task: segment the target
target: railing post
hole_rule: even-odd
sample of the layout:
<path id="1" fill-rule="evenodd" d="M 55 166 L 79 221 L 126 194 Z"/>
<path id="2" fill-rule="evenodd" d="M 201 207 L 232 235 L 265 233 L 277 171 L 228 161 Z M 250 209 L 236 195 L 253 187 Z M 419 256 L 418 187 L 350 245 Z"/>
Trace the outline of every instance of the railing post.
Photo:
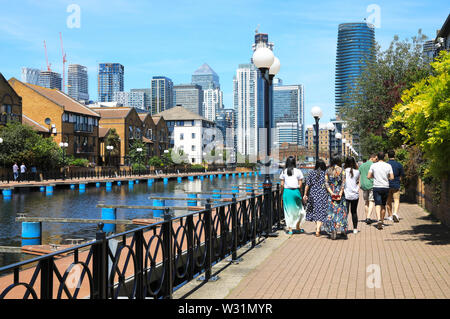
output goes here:
<path id="1" fill-rule="evenodd" d="M 272 183 L 265 183 L 263 184 L 264 190 L 264 200 L 263 205 L 265 217 L 267 219 L 267 223 L 266 228 L 264 235 L 266 237 L 277 237 L 278 235 L 279 234 L 273 232 L 273 208 L 272 204 L 273 198 Z"/>
<path id="2" fill-rule="evenodd" d="M 215 281 L 220 278 L 217 276 L 212 276 L 212 260 L 213 254 L 212 231 L 212 217 L 211 200 L 208 198 L 205 205 L 204 221 L 205 229 L 205 242 L 206 256 L 205 275 L 199 277 L 198 280 L 209 281 Z"/>
<path id="3" fill-rule="evenodd" d="M 173 229 L 172 220 L 169 209 L 167 207 L 164 212 L 164 222 L 162 226 L 163 239 L 164 251 L 165 252 L 164 257 L 164 263 L 165 275 L 164 282 L 165 280 L 164 286 L 163 299 L 172 299 L 173 287 L 173 239 L 172 235 Z"/>
<path id="4" fill-rule="evenodd" d="M 143 249 L 144 241 L 143 230 L 139 230 L 135 232 L 135 250 L 137 266 L 136 281 L 136 299 L 145 299 L 144 293 L 145 289 L 144 290 L 143 264 L 144 260 Z"/>
<path id="5" fill-rule="evenodd" d="M 94 293 L 93 299 L 107 299 L 107 294 L 108 272 L 107 268 L 108 262 L 106 233 L 103 230 L 104 223 L 99 223 L 96 234 L 96 242 L 93 246 L 93 271 Z"/>
<path id="6" fill-rule="evenodd" d="M 237 207 L 236 196 L 234 193 L 233 195 L 231 207 L 231 211 L 232 217 L 231 215 L 232 227 L 232 242 L 233 240 L 232 249 L 232 257 L 230 261 L 233 263 L 238 263 L 243 260 L 242 259 L 237 257 L 237 249 L 239 238 L 238 224 L 237 211 Z M 240 205 L 242 205 L 242 202 L 240 202 Z"/>
<path id="7" fill-rule="evenodd" d="M 252 229 L 252 235 L 251 233 L 252 241 L 252 247 L 254 247 L 256 246 L 257 226 L 256 220 L 257 220 L 256 212 L 255 199 L 255 193 L 254 189 L 252 189 L 250 202 L 250 206 Z"/>
<path id="8" fill-rule="evenodd" d="M 192 280 L 194 277 L 195 271 L 194 250 L 194 228 L 193 215 L 191 214 L 189 215 L 188 215 L 186 220 L 187 228 L 187 245 L 189 262 L 188 281 Z"/>
<path id="9" fill-rule="evenodd" d="M 53 257 L 49 257 L 49 258 L 44 259 L 40 262 L 41 272 L 41 279 L 40 277 L 41 282 L 40 287 L 41 299 L 48 300 L 49 300 L 53 298 Z"/>
<path id="10" fill-rule="evenodd" d="M 219 209 L 220 232 L 220 235 L 222 244 L 221 259 L 224 259 L 226 254 L 227 254 L 227 249 L 228 245 L 227 240 L 229 230 L 226 223 L 225 206 L 221 206 Z M 231 205 L 230 208 L 231 210 Z"/>

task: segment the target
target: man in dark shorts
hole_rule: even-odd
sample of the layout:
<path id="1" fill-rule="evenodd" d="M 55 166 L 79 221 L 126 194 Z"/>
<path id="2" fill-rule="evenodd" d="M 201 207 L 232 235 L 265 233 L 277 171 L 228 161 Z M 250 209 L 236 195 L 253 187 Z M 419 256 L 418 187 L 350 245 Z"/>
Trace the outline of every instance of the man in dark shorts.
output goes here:
<path id="1" fill-rule="evenodd" d="M 393 170 L 394 175 L 394 179 L 389 182 L 390 189 L 389 194 L 387 201 L 387 212 L 389 216 L 388 218 L 393 221 L 398 223 L 399 221 L 398 213 L 400 201 L 400 186 L 401 178 L 405 176 L 404 169 L 402 164 L 395 160 L 395 152 L 391 149 L 388 153 L 389 160 L 387 163 L 391 165 Z"/>
<path id="2" fill-rule="evenodd" d="M 377 215 L 378 221 L 377 227 L 379 230 L 383 229 L 383 222 L 386 211 L 386 204 L 389 193 L 389 180 L 393 180 L 394 176 L 392 166 L 384 161 L 385 156 L 384 152 L 378 152 L 377 157 L 378 161 L 370 166 L 369 172 L 367 178 L 373 178 L 373 193 Z"/>

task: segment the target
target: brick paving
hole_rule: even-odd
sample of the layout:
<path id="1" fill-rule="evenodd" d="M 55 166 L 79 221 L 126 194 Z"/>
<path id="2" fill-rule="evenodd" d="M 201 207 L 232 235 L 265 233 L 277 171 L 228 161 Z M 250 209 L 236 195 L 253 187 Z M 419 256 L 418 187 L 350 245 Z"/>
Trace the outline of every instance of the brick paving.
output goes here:
<path id="1" fill-rule="evenodd" d="M 387 221 L 384 230 L 377 230 L 374 225 L 367 225 L 363 222 L 364 216 L 363 203 L 360 199 L 358 212 L 359 216 L 359 234 L 349 233 L 347 240 L 339 239 L 334 241 L 323 235 L 319 238 L 314 237 L 315 224 L 311 222 L 304 223 L 305 233 L 290 236 L 281 231 L 279 236 L 288 236 L 287 240 L 244 278 L 239 283 L 226 298 L 242 299 L 272 298 L 276 299 L 303 298 L 361 299 L 450 298 L 450 230 L 432 217 L 419 206 L 414 204 L 401 203 L 399 212 L 400 224 Z M 379 285 L 373 285 L 377 269 L 380 270 Z M 349 215 L 349 229 L 353 230 L 351 219 Z"/>

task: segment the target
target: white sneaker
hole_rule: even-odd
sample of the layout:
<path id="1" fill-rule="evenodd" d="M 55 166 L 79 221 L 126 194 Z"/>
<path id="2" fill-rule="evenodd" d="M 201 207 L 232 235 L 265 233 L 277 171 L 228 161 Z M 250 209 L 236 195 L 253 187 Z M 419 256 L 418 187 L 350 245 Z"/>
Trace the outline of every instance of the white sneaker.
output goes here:
<path id="1" fill-rule="evenodd" d="M 356 230 L 355 228 L 353 231 L 354 234 L 357 234 L 358 232 L 357 228 Z"/>
<path id="2" fill-rule="evenodd" d="M 393 221 L 393 217 L 391 216 L 389 217 L 385 217 L 385 220 L 392 221 Z"/>

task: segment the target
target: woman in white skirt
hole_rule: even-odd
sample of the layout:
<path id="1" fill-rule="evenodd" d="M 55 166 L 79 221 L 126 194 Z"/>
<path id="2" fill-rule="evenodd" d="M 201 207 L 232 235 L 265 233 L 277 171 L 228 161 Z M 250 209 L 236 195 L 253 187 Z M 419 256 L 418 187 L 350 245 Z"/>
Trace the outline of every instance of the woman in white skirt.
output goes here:
<path id="1" fill-rule="evenodd" d="M 305 232 L 301 228 L 301 224 L 303 223 L 305 216 L 305 211 L 302 204 L 302 197 L 300 191 L 302 184 L 303 177 L 302 171 L 296 168 L 296 164 L 295 157 L 289 156 L 286 161 L 285 169 L 281 172 L 280 178 L 281 182 L 283 203 L 285 220 L 288 234 L 299 233 Z"/>

